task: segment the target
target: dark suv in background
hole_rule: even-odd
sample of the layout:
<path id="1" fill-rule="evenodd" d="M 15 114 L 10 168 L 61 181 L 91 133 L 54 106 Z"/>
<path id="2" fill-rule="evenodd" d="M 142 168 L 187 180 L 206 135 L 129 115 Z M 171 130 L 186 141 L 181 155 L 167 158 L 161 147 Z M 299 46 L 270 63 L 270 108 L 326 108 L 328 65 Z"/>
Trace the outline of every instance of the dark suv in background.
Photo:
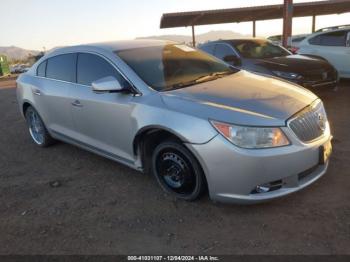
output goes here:
<path id="1" fill-rule="evenodd" d="M 200 49 L 236 67 L 244 69 L 253 72 L 279 77 L 298 84 L 308 88 L 314 89 L 322 86 L 335 87 L 338 81 L 338 75 L 336 69 L 329 63 L 326 60 L 310 56 L 300 55 L 294 55 L 286 49 L 267 40 L 261 39 L 235 39 L 233 40 L 220 40 L 206 43 L 199 46 Z"/>

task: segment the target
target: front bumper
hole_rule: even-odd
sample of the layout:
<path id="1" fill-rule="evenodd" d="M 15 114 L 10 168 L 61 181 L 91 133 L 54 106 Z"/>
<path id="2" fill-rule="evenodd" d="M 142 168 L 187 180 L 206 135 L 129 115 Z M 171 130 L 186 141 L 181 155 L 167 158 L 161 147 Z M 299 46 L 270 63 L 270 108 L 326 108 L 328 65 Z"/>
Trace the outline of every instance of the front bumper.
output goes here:
<path id="1" fill-rule="evenodd" d="M 301 85 L 306 88 L 316 89 L 317 88 L 335 88 L 338 84 L 338 80 L 331 80 L 327 81 L 312 81 L 308 82 L 308 81 L 298 83 Z"/>
<path id="2" fill-rule="evenodd" d="M 335 69 L 331 69 L 322 73 L 327 73 L 327 77 L 323 78 L 321 77 L 321 73 L 319 73 L 320 75 L 315 76 L 306 74 L 303 79 L 297 81 L 296 83 L 306 88 L 313 89 L 315 90 L 321 88 L 334 88 L 338 85 L 339 79 L 337 71 Z"/>
<path id="3" fill-rule="evenodd" d="M 290 139 L 291 145 L 279 148 L 263 149 L 244 149 L 236 147 L 228 141 L 223 136 L 218 135 L 206 144 L 189 144 L 188 147 L 194 153 L 201 164 L 207 179 L 210 198 L 215 201 L 237 203 L 257 203 L 284 196 L 297 191 L 311 184 L 323 175 L 326 171 L 329 163 L 320 164 L 320 147 L 332 138 L 330 134 L 325 134 L 318 140 L 308 144 L 302 143 L 289 128 L 284 127 L 283 130 Z M 257 193 L 253 191 L 257 186 L 273 182 L 280 181 L 281 186 L 277 189 L 266 193 Z"/>

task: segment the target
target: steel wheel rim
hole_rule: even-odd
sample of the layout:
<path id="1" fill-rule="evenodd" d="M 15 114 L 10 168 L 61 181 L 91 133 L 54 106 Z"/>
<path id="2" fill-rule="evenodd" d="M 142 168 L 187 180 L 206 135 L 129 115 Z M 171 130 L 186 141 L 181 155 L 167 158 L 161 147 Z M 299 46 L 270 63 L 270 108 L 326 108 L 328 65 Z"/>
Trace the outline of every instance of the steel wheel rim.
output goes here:
<path id="1" fill-rule="evenodd" d="M 28 121 L 29 127 L 29 131 L 32 138 L 35 142 L 36 143 L 40 145 L 44 143 L 44 127 L 42 122 L 40 118 L 36 112 L 31 110 L 29 113 L 29 117 Z"/>
<path id="2" fill-rule="evenodd" d="M 161 151 L 158 155 L 156 161 L 156 169 L 159 178 L 164 185 L 168 188 L 176 193 L 184 195 L 188 195 L 192 193 L 195 189 L 196 185 L 196 180 L 193 169 L 189 162 L 185 156 L 179 152 L 170 149 L 166 149 Z"/>

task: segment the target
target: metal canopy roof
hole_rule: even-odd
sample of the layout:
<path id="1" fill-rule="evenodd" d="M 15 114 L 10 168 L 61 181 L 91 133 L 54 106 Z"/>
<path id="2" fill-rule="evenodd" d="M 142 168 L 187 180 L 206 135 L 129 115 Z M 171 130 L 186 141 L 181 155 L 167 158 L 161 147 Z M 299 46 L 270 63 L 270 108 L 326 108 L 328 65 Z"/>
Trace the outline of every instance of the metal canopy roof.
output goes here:
<path id="1" fill-rule="evenodd" d="M 226 23 L 235 23 L 251 21 L 278 19 L 283 17 L 283 4 L 276 5 L 272 5 L 249 7 L 227 9 L 209 10 L 188 12 L 170 13 L 166 13 L 161 16 L 160 28 L 185 27 L 195 25 L 202 25 Z M 350 0 L 329 0 L 327 1 L 321 1 L 301 3 L 297 3 L 293 4 L 293 17 L 315 16 L 319 15 L 336 14 L 350 12 Z"/>

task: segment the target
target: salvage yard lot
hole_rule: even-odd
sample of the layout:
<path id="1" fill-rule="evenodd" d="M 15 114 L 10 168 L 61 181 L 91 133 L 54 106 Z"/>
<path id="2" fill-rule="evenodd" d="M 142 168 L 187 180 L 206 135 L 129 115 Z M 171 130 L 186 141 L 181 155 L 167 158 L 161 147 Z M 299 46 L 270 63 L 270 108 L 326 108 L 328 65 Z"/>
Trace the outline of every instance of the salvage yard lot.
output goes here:
<path id="1" fill-rule="evenodd" d="M 324 101 L 334 137 L 333 143 L 334 151 L 328 173 L 314 184 L 302 191 L 284 198 L 260 205 L 246 206 L 215 204 L 205 196 L 197 202 L 187 202 L 179 201 L 162 192 L 155 180 L 150 176 L 139 173 L 124 166 L 70 145 L 59 143 L 46 149 L 42 149 L 34 145 L 29 136 L 16 102 L 14 79 L 1 79 L 0 87 L 0 254 L 196 254 L 350 254 L 350 81 L 342 81 L 338 90 L 323 90 L 317 93 Z"/>

